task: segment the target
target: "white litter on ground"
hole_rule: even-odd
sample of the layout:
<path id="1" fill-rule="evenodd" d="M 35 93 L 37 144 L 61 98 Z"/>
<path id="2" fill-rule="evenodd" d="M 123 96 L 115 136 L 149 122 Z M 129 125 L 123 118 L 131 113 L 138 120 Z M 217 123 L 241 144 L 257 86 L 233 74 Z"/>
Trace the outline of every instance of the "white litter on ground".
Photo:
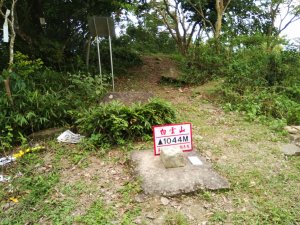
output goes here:
<path id="1" fill-rule="evenodd" d="M 6 157 L 0 158 L 0 166 L 3 166 L 16 160 L 16 158 L 11 156 Z"/>
<path id="2" fill-rule="evenodd" d="M 10 179 L 11 178 L 6 176 L 0 175 L 0 184 L 1 182 L 5 183 L 3 182 L 8 182 Z"/>
<path id="3" fill-rule="evenodd" d="M 196 156 L 188 156 L 188 158 L 192 165 L 198 166 L 203 165 L 202 161 Z"/>
<path id="4" fill-rule="evenodd" d="M 67 130 L 65 131 L 61 134 L 60 134 L 58 138 L 57 137 L 58 142 L 68 143 L 75 144 L 80 142 L 80 141 L 85 137 L 79 134 L 76 134 L 70 131 L 71 130 Z"/>

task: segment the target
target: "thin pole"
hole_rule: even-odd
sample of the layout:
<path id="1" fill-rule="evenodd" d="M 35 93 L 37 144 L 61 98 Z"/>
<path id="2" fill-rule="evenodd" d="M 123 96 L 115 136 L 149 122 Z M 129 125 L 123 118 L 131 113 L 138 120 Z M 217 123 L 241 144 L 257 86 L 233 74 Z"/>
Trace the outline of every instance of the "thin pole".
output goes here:
<path id="1" fill-rule="evenodd" d="M 93 17 L 94 24 L 96 33 L 97 49 L 98 55 L 99 71 L 100 72 L 101 80 L 102 82 L 102 75 L 101 60 L 100 49 L 99 44 L 99 40 L 98 33 L 95 20 L 95 17 Z"/>
<path id="2" fill-rule="evenodd" d="M 91 40 L 91 36 L 88 36 L 87 50 L 86 61 L 87 72 L 89 72 L 89 64 L 90 54 Z"/>
<path id="3" fill-rule="evenodd" d="M 100 37 L 96 36 L 97 42 L 97 46 L 98 58 L 99 70 L 101 78 L 102 81 L 102 71 L 101 64 L 100 51 L 99 42 L 99 38 Z"/>
<path id="4" fill-rule="evenodd" d="M 110 53 L 111 69 L 112 80 L 113 92 L 115 91 L 114 82 L 114 77 L 113 64 L 112 51 L 111 36 L 109 24 L 108 19 L 107 17 L 107 22 L 109 37 L 109 41 Z"/>

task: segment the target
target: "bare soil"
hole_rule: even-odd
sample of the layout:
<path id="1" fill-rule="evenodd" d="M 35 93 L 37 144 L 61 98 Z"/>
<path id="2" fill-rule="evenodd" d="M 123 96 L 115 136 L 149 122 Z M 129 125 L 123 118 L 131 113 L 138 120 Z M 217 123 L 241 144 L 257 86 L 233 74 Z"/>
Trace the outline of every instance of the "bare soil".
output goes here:
<path id="1" fill-rule="evenodd" d="M 53 192 L 46 201 L 62 202 L 70 200 L 76 203 L 70 214 L 74 217 L 84 216 L 89 210 L 93 202 L 100 200 L 115 213 L 116 217 L 114 224 L 184 224 L 180 218 L 186 218 L 188 224 L 299 224 L 300 213 L 294 209 L 300 209 L 300 188 L 299 163 L 293 158 L 287 158 L 280 152 L 279 147 L 284 139 L 265 126 L 257 122 L 246 122 L 242 115 L 234 112 L 228 113 L 223 111 L 221 107 L 210 101 L 210 92 L 217 84 L 213 82 L 200 87 L 181 86 L 183 87 L 166 86 L 159 84 L 160 78 L 171 70 L 178 72 L 178 64 L 164 56 L 143 56 L 144 65 L 131 70 L 128 76 L 116 78 L 116 92 L 145 92 L 157 97 L 170 101 L 178 113 L 178 120 L 184 122 L 191 122 L 193 126 L 194 148 L 213 165 L 214 169 L 220 174 L 228 179 L 231 185 L 231 189 L 219 192 L 202 191 L 185 195 L 167 198 L 163 198 L 159 196 L 147 196 L 140 192 L 137 178 L 133 176 L 130 163 L 128 149 L 113 149 L 104 157 L 90 153 L 78 163 L 74 164 L 71 158 L 61 158 L 59 162 L 61 164 L 60 179 Z M 55 149 L 46 154 L 46 163 L 45 170 L 50 169 L 54 159 Z M 136 150 L 152 148 L 152 142 L 140 142 L 131 147 Z M 43 216 L 40 221 L 41 224 L 53 224 L 50 218 Z M 125 94 L 125 98 L 131 94 Z"/>
<path id="2" fill-rule="evenodd" d="M 211 84 L 197 88 L 188 86 L 180 87 L 159 85 L 160 77 L 172 70 L 177 70 L 177 64 L 170 59 L 162 57 L 158 58 L 149 56 L 143 58 L 144 62 L 143 66 L 131 70 L 131 76 L 119 78 L 116 84 L 118 92 L 147 92 L 154 96 L 168 100 L 175 106 L 179 117 L 183 121 L 193 123 L 194 147 L 203 156 L 212 163 L 219 173 L 228 178 L 233 188 L 224 192 L 203 192 L 169 198 L 165 200 L 160 197 L 151 197 L 139 192 L 133 192 L 130 196 L 130 202 L 125 202 L 120 194 L 120 190 L 125 183 L 134 180 L 127 166 L 116 162 L 125 155 L 117 149 L 107 162 L 92 156 L 88 159 L 90 162 L 87 168 L 83 169 L 78 168 L 74 169 L 70 168 L 63 172 L 62 183 L 70 183 L 80 180 L 95 188 L 92 195 L 88 193 L 78 196 L 78 205 L 72 214 L 76 215 L 85 213 L 95 196 L 101 198 L 117 212 L 120 218 L 133 208 L 140 208 L 140 213 L 135 218 L 133 222 L 137 224 L 164 224 L 170 217 L 174 219 L 172 224 L 176 224 L 176 215 L 182 215 L 187 219 L 189 224 L 232 224 L 236 215 L 247 219 L 259 212 L 259 208 L 255 206 L 261 200 L 256 198 L 254 193 L 265 193 L 270 199 L 281 193 L 277 189 L 270 191 L 271 186 L 263 184 L 263 180 L 267 180 L 287 170 L 297 171 L 289 167 L 288 162 L 278 149 L 280 143 L 276 135 L 264 126 L 258 123 L 248 123 L 239 115 L 235 113 L 225 113 L 220 107 L 209 102 L 209 97 L 206 91 Z M 151 143 L 147 143 L 141 148 L 151 148 Z M 280 205 L 276 199 L 270 203 Z M 289 185 L 284 185 L 284 189 L 290 189 Z M 298 192 L 293 189 L 293 197 Z M 300 184 L 292 184 L 297 186 L 300 190 Z M 282 200 L 282 204 L 288 200 Z M 242 185 L 246 185 L 245 190 Z"/>

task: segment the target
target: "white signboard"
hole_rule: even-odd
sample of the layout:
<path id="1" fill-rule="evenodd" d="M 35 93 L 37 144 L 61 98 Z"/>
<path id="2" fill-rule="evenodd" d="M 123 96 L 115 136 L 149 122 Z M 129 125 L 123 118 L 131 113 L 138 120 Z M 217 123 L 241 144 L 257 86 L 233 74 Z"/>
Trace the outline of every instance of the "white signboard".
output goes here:
<path id="1" fill-rule="evenodd" d="M 10 10 L 6 10 L 5 19 L 3 26 L 3 42 L 9 42 L 9 34 L 8 23 L 7 19 L 8 21 L 8 17 L 10 13 Z"/>
<path id="2" fill-rule="evenodd" d="M 191 151 L 192 149 L 192 128 L 191 123 L 183 123 L 181 124 L 172 124 L 168 125 L 156 126 L 153 127 L 154 149 L 154 155 L 160 155 L 160 153 L 163 148 L 167 148 L 174 147 L 174 149 L 180 149 L 183 151 Z"/>

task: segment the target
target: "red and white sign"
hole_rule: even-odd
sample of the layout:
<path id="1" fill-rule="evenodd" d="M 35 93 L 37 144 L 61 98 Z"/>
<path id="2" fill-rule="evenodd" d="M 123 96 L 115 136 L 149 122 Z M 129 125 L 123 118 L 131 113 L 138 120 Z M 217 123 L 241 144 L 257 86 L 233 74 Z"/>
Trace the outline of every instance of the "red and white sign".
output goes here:
<path id="1" fill-rule="evenodd" d="M 169 147 L 179 148 L 183 151 L 191 151 L 192 149 L 192 128 L 191 123 L 183 123 L 181 124 L 174 124 L 158 126 L 153 126 L 154 150 L 154 155 L 160 155 L 161 150 L 164 148 L 171 148 Z"/>

